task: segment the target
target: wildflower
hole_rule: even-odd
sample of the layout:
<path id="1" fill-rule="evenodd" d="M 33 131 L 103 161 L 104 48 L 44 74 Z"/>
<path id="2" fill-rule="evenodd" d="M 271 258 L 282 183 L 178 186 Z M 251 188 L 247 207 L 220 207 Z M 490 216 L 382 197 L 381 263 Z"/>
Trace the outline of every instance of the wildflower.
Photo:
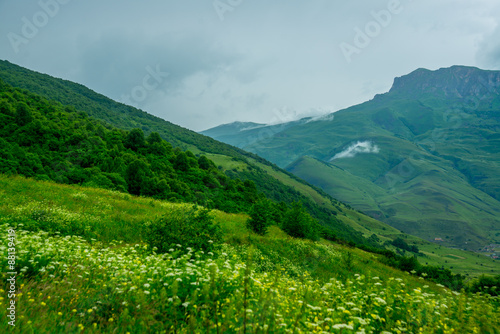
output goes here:
<path id="1" fill-rule="evenodd" d="M 150 291 L 144 290 L 144 294 L 150 294 Z"/>
<path id="2" fill-rule="evenodd" d="M 316 307 L 309 304 L 306 305 L 306 306 L 314 311 L 320 311 L 321 309 L 321 307 Z"/>
<path id="3" fill-rule="evenodd" d="M 344 324 L 336 324 L 332 326 L 335 329 L 341 329 L 345 328 L 351 330 L 353 330 L 353 326 L 352 325 Z"/>

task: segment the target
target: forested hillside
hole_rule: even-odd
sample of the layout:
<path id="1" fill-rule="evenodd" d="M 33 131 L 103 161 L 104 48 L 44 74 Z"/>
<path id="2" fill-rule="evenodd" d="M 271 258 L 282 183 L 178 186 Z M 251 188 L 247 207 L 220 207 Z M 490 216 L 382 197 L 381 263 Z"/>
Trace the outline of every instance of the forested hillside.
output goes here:
<path id="1" fill-rule="evenodd" d="M 48 101 L 43 98 L 8 86 L 0 81 L 0 114 L 2 127 L 0 129 L 0 172 L 8 174 L 15 173 L 43 180 L 51 180 L 62 183 L 92 186 L 172 201 L 192 202 L 211 208 L 216 208 L 229 212 L 245 212 L 260 195 L 253 182 L 231 179 L 218 170 L 212 161 L 203 156 L 197 157 L 191 152 L 173 148 L 156 133 L 151 133 L 146 137 L 140 128 L 129 131 L 120 130 L 88 117 L 86 113 Z"/>
<path id="2" fill-rule="evenodd" d="M 277 203 L 282 202 L 289 204 L 300 201 L 310 214 L 317 220 L 320 225 L 325 226 L 337 237 L 360 244 L 372 244 L 346 222 L 336 217 L 338 213 L 350 211 L 347 207 L 317 188 L 313 187 L 300 179 L 255 155 L 178 126 L 140 110 L 114 101 L 90 90 L 82 85 L 35 72 L 10 63 L 6 61 L 0 61 L 0 79 L 4 81 L 5 85 L 28 90 L 24 92 L 37 95 L 36 99 L 45 98 L 52 104 L 58 105 L 65 110 L 72 110 L 89 115 L 93 119 L 102 121 L 101 126 L 118 131 L 143 130 L 146 139 L 154 132 L 158 133 L 160 137 L 170 143 L 175 152 L 176 147 L 182 151 L 189 150 L 196 156 L 210 154 L 223 157 L 225 161 L 231 161 L 243 165 L 240 169 L 227 168 L 218 164 L 217 168 L 222 169 L 225 175 L 238 182 L 252 181 L 257 189 L 269 199 Z"/>

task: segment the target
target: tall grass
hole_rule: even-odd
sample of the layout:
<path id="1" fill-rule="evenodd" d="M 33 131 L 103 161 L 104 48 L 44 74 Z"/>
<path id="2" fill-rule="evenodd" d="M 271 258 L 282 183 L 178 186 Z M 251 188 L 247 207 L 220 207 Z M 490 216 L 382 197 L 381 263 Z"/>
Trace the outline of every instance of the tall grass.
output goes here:
<path id="1" fill-rule="evenodd" d="M 314 242 L 290 238 L 276 227 L 272 227 L 267 236 L 256 236 L 245 229 L 246 216 L 214 212 L 215 220 L 225 233 L 225 242 L 217 253 L 205 253 L 177 244 L 163 254 L 158 254 L 144 243 L 142 224 L 185 207 L 188 211 L 192 205 L 173 204 L 106 191 L 0 176 L 0 265 L 2 269 L 0 288 L 0 319 L 7 317 L 8 228 L 16 230 L 16 289 L 16 327 L 10 327 L 6 321 L 0 321 L 0 332 L 39 333 L 305 333 L 498 333 L 500 329 L 498 318 L 500 303 L 498 298 L 453 292 L 408 273 L 399 272 L 376 261 L 376 256 L 357 249 L 348 249 L 326 241 Z"/>

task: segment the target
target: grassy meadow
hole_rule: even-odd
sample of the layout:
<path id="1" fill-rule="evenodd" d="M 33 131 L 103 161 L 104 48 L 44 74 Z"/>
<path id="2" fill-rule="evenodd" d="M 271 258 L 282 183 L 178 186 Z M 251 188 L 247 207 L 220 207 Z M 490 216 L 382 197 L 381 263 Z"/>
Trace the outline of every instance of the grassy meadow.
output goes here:
<path id="1" fill-rule="evenodd" d="M 0 322 L 0 332 L 37 333 L 500 333 L 500 301 L 491 296 L 452 291 L 417 276 L 388 267 L 377 261 L 377 255 L 342 246 L 323 240 L 316 242 L 291 238 L 274 225 L 265 237 L 250 233 L 245 226 L 247 215 L 212 211 L 212 216 L 224 233 L 224 242 L 216 252 L 204 253 L 181 244 L 175 245 L 165 253 L 159 254 L 145 243 L 144 226 L 147 222 L 177 210 L 190 209 L 193 205 L 169 203 L 106 190 L 73 186 L 0 175 L 0 244 L 2 275 L 0 286 L 0 317 L 7 320 L 9 266 L 7 255 L 14 239 L 16 256 L 16 319 L 14 328 L 5 321 Z"/>

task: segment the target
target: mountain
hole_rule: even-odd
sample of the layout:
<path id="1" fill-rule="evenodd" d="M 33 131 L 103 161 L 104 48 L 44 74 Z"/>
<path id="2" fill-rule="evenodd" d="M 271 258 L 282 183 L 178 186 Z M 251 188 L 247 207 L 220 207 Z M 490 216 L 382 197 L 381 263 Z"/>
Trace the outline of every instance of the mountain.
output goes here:
<path id="1" fill-rule="evenodd" d="M 304 124 L 312 120 L 312 118 L 305 118 L 296 121 L 271 125 L 262 124 L 250 122 L 235 122 L 218 126 L 201 132 L 200 133 L 222 142 L 241 148 L 244 148 L 254 144 L 258 145 L 275 134 L 289 128 L 300 124 Z"/>
<path id="2" fill-rule="evenodd" d="M 422 263 L 470 276 L 499 273 L 494 260 L 456 249 L 445 248 L 404 233 L 384 223 L 374 219 L 333 198 L 323 191 L 260 157 L 178 126 L 134 108 L 113 101 L 78 84 L 31 71 L 7 62 L 0 61 L 0 142 L 0 169 L 9 174 L 18 174 L 41 180 L 52 180 L 57 182 L 104 188 L 155 198 L 165 198 L 170 201 L 196 203 L 230 212 L 249 212 L 249 204 L 263 196 L 274 202 L 276 207 L 283 208 L 282 203 L 301 202 L 306 210 L 321 224 L 324 237 L 343 240 L 373 252 L 382 252 L 391 260 L 394 253 L 417 255 Z M 50 229 L 53 222 L 44 215 L 52 212 L 34 209 L 33 217 Z M 305 119 L 293 124 L 310 124 L 327 121 L 330 116 Z M 90 232 L 86 226 L 78 223 L 79 231 Z M 169 142 L 163 142 L 155 132 Z M 275 130 L 281 129 L 279 124 Z"/>
<path id="3" fill-rule="evenodd" d="M 407 233 L 416 235 L 430 241 L 440 240 L 443 245 L 472 250 L 477 250 L 487 244 L 500 242 L 500 72 L 462 66 L 455 66 L 434 71 L 420 69 L 396 79 L 389 92 L 375 96 L 372 100 L 337 112 L 315 122 L 306 121 L 283 125 L 279 130 L 262 128 L 258 131 L 267 134 L 265 138 L 241 147 L 273 162 L 354 207 Z M 232 136 L 243 142 L 246 131 L 234 131 Z"/>
<path id="4" fill-rule="evenodd" d="M 99 167 L 99 160 L 92 156 L 95 152 L 85 152 L 93 159 L 76 161 L 96 164 L 89 166 L 76 166 L 73 157 L 90 148 L 100 154 L 113 156 L 113 152 L 98 152 L 106 149 L 100 141 L 106 142 L 106 131 L 101 131 L 100 127 L 108 128 L 111 132 L 130 131 L 142 131 L 147 139 L 155 131 L 174 148 L 174 155 L 179 155 L 176 150 L 185 150 L 188 161 L 199 160 L 202 155 L 214 162 L 223 174 L 233 180 L 248 181 L 254 184 L 259 192 L 272 201 L 289 203 L 301 202 L 310 214 L 335 237 L 358 244 L 375 245 L 363 236 L 364 231 L 363 224 L 382 227 L 386 225 L 372 219 L 341 203 L 319 189 L 310 185 L 292 174 L 255 155 L 181 127 L 137 109 L 114 101 L 89 89 L 82 85 L 35 72 L 5 61 L 0 61 L 0 82 L 7 95 L 5 104 L 16 110 L 17 106 L 27 100 L 28 113 L 33 112 L 40 118 L 41 132 L 49 132 L 55 141 L 61 141 L 56 147 L 67 151 L 60 154 L 62 169 L 69 173 L 74 168 L 78 177 L 64 174 L 60 182 L 73 183 L 93 182 L 82 177 L 91 175 L 91 171 L 79 172 L 88 167 Z M 43 172 L 51 167 L 51 160 L 42 158 L 50 147 L 43 147 L 42 154 L 33 146 L 24 146 L 21 155 L 30 157 L 34 154 L 33 165 L 37 166 L 38 161 L 42 162 L 42 166 L 23 173 L 18 167 L 15 172 L 28 176 L 42 177 L 46 174 L 51 180 L 52 171 Z M 78 142 L 78 136 L 83 137 L 84 142 L 74 151 L 63 139 L 75 125 L 65 125 L 64 129 L 56 122 L 58 113 L 71 122 L 75 122 L 87 129 L 75 134 L 74 140 Z M 175 194 L 169 192 L 167 186 L 165 191 L 158 190 L 167 198 L 176 197 L 180 200 L 196 201 L 201 188 L 187 190 L 180 194 L 184 188 L 181 182 Z M 102 176 L 110 180 L 101 179 L 109 188 L 129 186 L 109 173 Z M 9 127 L 18 126 L 12 116 L 5 115 L 4 124 Z M 10 132 L 5 128 L 6 138 L 14 142 L 21 138 L 15 136 L 15 131 Z M 225 197 L 209 190 L 206 195 L 213 200 Z M 150 179 L 161 181 L 160 175 L 153 170 Z M 48 130 L 53 127 L 65 133 L 63 137 Z M 192 180 L 194 176 L 186 175 L 176 179 Z M 16 156 L 15 163 L 23 165 L 21 157 Z M 40 130 L 34 124 L 29 125 L 35 133 Z M 87 142 L 88 138 L 103 137 L 90 142 L 92 146 Z M 44 137 L 40 136 L 40 145 L 46 145 Z M 11 143 L 14 150 L 23 143 Z M 120 142 L 125 134 L 121 133 L 117 138 Z M 236 206 L 245 207 L 244 201 Z M 39 108 L 40 102 L 45 107 Z M 215 189 L 219 188 L 216 181 Z M 84 115 L 90 116 L 87 120 Z M 47 156 L 53 155 L 50 151 Z"/>

